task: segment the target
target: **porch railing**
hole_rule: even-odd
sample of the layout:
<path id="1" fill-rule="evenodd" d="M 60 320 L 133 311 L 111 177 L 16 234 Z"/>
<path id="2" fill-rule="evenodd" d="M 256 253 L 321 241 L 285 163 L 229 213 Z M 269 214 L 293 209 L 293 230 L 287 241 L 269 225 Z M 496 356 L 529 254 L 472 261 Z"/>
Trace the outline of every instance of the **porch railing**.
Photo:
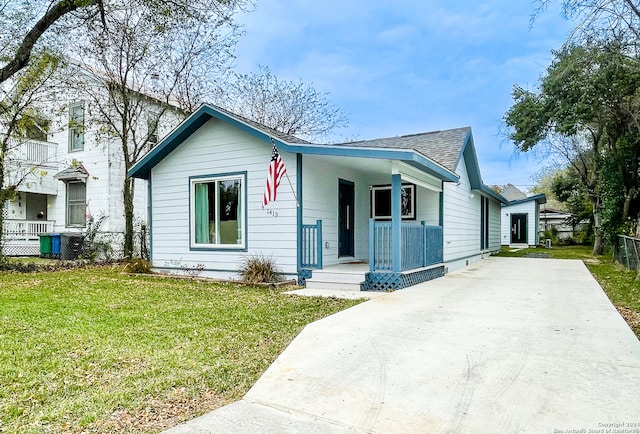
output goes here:
<path id="1" fill-rule="evenodd" d="M 443 262 L 443 243 L 442 226 L 427 226 L 424 222 L 419 223 L 401 223 L 401 271 L 409 270 L 424 267 Z M 392 227 L 391 222 L 382 222 L 370 220 L 370 271 L 393 271 L 393 250 Z"/>
<path id="2" fill-rule="evenodd" d="M 4 234 L 4 241 L 35 241 L 39 240 L 39 234 L 44 233 L 49 233 L 53 231 L 54 223 L 53 221 L 47 221 L 37 220 L 33 221 L 29 220 L 4 220 L 2 229 Z"/>
<path id="3" fill-rule="evenodd" d="M 322 221 L 317 219 L 316 224 L 303 224 L 302 229 L 301 268 L 311 268 L 322 269 Z"/>

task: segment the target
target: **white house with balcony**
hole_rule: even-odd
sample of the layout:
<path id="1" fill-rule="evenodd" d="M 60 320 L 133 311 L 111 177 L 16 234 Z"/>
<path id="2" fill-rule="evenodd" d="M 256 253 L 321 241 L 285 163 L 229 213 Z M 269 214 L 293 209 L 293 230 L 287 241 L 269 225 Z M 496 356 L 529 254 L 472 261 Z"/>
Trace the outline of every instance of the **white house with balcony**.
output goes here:
<path id="1" fill-rule="evenodd" d="M 75 89 L 65 88 L 56 93 L 57 101 L 46 107 L 38 108 L 46 128 L 28 132 L 25 137 L 12 138 L 5 161 L 7 177 L 5 185 L 17 185 L 17 195 L 2 205 L 3 227 L 3 254 L 11 256 L 36 255 L 40 254 L 39 235 L 45 233 L 79 233 L 84 231 L 90 217 L 105 216 L 100 231 L 102 236 L 112 241 L 115 255 L 119 253 L 125 225 L 122 191 L 126 173 L 120 142 L 98 134 L 101 122 L 96 122 L 98 114 L 90 97 Z M 142 130 L 138 134 L 147 135 L 150 148 L 184 117 L 176 107 L 159 109 L 161 103 L 146 95 L 138 94 L 145 102 L 144 122 L 139 122 Z M 147 183 L 139 179 L 136 183 L 134 209 L 136 221 L 145 222 L 147 214 Z M 83 75 L 86 80 L 92 80 L 91 72 Z"/>

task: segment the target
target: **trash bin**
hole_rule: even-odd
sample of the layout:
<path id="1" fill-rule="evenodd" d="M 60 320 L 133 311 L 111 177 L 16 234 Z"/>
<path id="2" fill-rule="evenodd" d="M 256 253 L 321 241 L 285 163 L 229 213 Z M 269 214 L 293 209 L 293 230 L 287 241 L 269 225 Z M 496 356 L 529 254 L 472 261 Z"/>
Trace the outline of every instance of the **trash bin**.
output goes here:
<path id="1" fill-rule="evenodd" d="M 83 242 L 84 244 L 84 238 L 82 234 L 74 233 L 61 233 L 60 236 L 61 241 L 60 258 L 63 260 L 73 260 L 77 259 L 82 252 Z"/>
<path id="2" fill-rule="evenodd" d="M 54 258 L 59 259 L 61 255 L 61 235 L 57 233 L 52 233 L 51 235 L 50 233 L 51 239 L 51 257 Z"/>
<path id="3" fill-rule="evenodd" d="M 50 234 L 39 234 L 40 252 L 40 257 L 45 258 L 49 258 L 51 257 L 51 253 L 52 243 Z"/>

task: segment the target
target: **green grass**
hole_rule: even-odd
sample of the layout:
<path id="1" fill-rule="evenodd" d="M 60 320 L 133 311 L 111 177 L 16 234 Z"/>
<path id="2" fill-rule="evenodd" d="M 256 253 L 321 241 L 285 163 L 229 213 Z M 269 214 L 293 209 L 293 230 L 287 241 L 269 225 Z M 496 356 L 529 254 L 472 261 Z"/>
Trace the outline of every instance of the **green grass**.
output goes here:
<path id="1" fill-rule="evenodd" d="M 627 269 L 621 265 L 616 263 L 610 255 L 595 256 L 591 254 L 592 248 L 588 246 L 555 246 L 549 249 L 543 248 L 532 248 L 516 250 L 505 248 L 496 256 L 522 257 L 532 254 L 548 254 L 550 258 L 561 259 L 578 259 L 583 261 L 589 270 L 602 287 L 609 298 L 616 307 L 631 310 L 623 315 L 640 340 L 640 281 L 636 279 L 637 273 Z"/>
<path id="2" fill-rule="evenodd" d="M 123 275 L 119 267 L 22 274 L 0 273 L 0 432 L 30 433 L 55 432 L 156 432 L 241 397 L 306 324 L 359 303 L 354 301 L 287 296 L 271 289 L 188 280 L 165 279 Z"/>

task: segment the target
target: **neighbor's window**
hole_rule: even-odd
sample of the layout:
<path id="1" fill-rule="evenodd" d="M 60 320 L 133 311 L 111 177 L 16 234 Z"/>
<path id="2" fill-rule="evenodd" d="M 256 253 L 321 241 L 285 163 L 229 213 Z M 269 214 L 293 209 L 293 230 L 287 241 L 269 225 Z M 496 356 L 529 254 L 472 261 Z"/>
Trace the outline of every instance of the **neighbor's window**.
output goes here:
<path id="1" fill-rule="evenodd" d="M 75 182 L 66 182 L 66 226 L 85 226 L 86 218 L 86 186 L 84 182 L 79 181 Z"/>
<path id="2" fill-rule="evenodd" d="M 159 138 L 158 135 L 159 113 L 151 111 L 147 113 L 147 141 L 146 145 L 147 147 L 147 151 L 154 147 L 158 142 Z"/>
<path id="3" fill-rule="evenodd" d="M 244 211 L 243 207 L 244 187 L 244 175 L 231 175 L 216 177 L 191 179 L 191 232 L 192 246 L 199 247 L 243 248 L 245 244 L 245 230 L 243 226 Z"/>
<path id="4" fill-rule="evenodd" d="M 84 120 L 85 114 L 85 106 L 84 102 L 80 102 L 69 105 L 69 151 L 76 151 L 83 150 L 84 146 L 84 138 L 85 124 Z"/>

